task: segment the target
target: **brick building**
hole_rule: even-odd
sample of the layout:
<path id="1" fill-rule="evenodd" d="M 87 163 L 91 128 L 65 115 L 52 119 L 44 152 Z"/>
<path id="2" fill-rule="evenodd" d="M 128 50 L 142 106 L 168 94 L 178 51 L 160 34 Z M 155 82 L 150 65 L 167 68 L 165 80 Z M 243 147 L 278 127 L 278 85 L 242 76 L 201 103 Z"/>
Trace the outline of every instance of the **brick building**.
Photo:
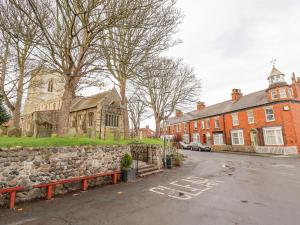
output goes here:
<path id="1" fill-rule="evenodd" d="M 155 137 L 155 133 L 148 125 L 144 128 L 140 128 L 139 131 L 139 136 L 146 138 L 151 138 Z"/>
<path id="2" fill-rule="evenodd" d="M 200 142 L 206 144 L 218 146 L 252 146 L 256 148 L 267 148 L 275 151 L 300 153 L 300 78 L 293 74 L 292 79 L 292 83 L 288 84 L 285 80 L 285 75 L 278 70 L 274 66 L 268 78 L 269 86 L 267 89 L 246 95 L 242 94 L 241 90 L 237 89 L 233 89 L 231 95 L 231 99 L 224 102 L 206 107 L 203 102 L 197 102 L 197 110 L 186 113 L 177 110 L 175 116 L 167 120 L 165 131 L 166 134 L 170 135 L 181 134 L 184 142 Z"/>

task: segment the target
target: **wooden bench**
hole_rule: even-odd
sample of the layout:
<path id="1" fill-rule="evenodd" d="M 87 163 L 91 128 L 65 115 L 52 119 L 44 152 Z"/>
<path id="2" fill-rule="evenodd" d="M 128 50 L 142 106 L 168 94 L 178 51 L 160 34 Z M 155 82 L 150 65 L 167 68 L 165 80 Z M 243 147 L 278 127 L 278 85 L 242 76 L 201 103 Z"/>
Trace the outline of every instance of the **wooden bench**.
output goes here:
<path id="1" fill-rule="evenodd" d="M 9 207 L 11 209 L 13 209 L 15 205 L 16 192 L 19 191 L 24 190 L 24 187 L 20 186 L 15 186 L 17 187 L 8 188 L 0 189 L 0 194 L 4 193 L 8 193 L 10 194 Z"/>
<path id="2" fill-rule="evenodd" d="M 53 194 L 53 190 L 55 187 L 56 186 L 62 184 L 76 182 L 81 181 L 81 189 L 82 191 L 86 191 L 88 187 L 88 180 L 91 180 L 100 177 L 111 176 L 112 180 L 112 184 L 116 184 L 117 182 L 118 177 L 120 173 L 119 171 L 112 171 L 114 172 L 101 173 L 89 176 L 78 177 L 67 179 L 60 180 L 56 181 L 52 181 L 47 183 L 39 184 L 32 186 L 35 188 L 47 188 L 47 190 L 46 199 L 49 200 L 52 198 Z"/>

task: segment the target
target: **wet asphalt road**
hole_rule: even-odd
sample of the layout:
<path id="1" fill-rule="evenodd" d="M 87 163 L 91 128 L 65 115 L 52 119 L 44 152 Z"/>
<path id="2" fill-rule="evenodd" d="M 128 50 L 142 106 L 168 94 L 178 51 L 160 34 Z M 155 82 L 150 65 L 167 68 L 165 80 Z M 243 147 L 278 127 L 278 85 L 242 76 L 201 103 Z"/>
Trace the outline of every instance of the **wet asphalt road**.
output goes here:
<path id="1" fill-rule="evenodd" d="M 300 225 L 300 158 L 264 157 L 217 153 L 207 153 L 184 151 L 188 157 L 183 167 L 169 170 L 159 175 L 153 176 L 127 184 L 122 183 L 117 185 L 100 187 L 84 192 L 57 197 L 50 201 L 37 201 L 16 206 L 22 210 L 11 211 L 6 209 L 0 209 L 0 224 L 21 225 L 126 225 L 232 225 Z"/>

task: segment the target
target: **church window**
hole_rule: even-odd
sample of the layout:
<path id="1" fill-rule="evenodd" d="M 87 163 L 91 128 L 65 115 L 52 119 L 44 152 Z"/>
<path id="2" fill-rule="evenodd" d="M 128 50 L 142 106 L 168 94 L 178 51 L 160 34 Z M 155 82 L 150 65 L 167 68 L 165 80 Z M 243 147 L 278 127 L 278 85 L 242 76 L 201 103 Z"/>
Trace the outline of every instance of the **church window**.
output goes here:
<path id="1" fill-rule="evenodd" d="M 89 126 L 92 127 L 93 126 L 94 118 L 94 113 L 92 112 L 91 111 L 88 115 Z"/>
<path id="2" fill-rule="evenodd" d="M 118 115 L 114 115 L 106 114 L 105 121 L 105 126 L 116 127 L 120 126 L 119 125 L 119 117 Z"/>
<path id="3" fill-rule="evenodd" d="M 48 92 L 53 92 L 53 80 L 51 79 L 48 83 Z"/>

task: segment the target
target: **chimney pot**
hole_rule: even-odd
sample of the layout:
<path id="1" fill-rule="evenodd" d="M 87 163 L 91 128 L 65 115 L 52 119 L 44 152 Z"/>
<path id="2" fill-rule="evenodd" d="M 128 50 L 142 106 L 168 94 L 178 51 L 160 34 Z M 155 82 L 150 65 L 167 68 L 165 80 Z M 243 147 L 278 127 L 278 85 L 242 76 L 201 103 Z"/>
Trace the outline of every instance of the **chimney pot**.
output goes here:
<path id="1" fill-rule="evenodd" d="M 175 112 L 176 116 L 176 117 L 180 117 L 183 116 L 183 112 L 180 110 L 176 109 L 176 114 Z"/>
<path id="2" fill-rule="evenodd" d="M 240 89 L 233 89 L 231 94 L 232 98 L 232 101 L 238 101 L 243 95 Z"/>
<path id="3" fill-rule="evenodd" d="M 199 101 L 198 103 L 197 101 L 197 110 L 200 111 L 204 109 L 206 107 L 204 102 Z"/>

